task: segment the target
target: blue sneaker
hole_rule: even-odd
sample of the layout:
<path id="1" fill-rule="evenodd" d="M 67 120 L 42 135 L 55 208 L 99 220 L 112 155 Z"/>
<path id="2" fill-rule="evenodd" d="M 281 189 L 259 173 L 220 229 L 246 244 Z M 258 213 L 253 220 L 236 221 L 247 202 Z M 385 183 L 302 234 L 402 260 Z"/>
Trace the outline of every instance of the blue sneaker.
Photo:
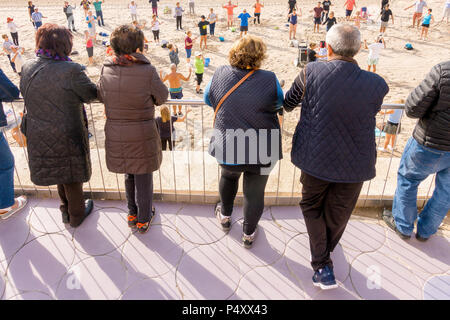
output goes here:
<path id="1" fill-rule="evenodd" d="M 313 284 L 314 286 L 318 286 L 319 287 L 323 290 L 327 290 L 337 288 L 338 286 L 336 282 L 335 277 L 333 271 L 329 266 L 325 266 L 325 267 L 316 271 L 313 277 L 312 276 Z"/>

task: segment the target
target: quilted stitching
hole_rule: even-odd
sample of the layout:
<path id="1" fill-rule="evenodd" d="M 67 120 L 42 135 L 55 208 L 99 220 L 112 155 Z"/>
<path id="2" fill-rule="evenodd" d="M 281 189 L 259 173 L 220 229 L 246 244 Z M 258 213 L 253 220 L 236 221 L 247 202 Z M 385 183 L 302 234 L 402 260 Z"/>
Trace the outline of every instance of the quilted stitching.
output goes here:
<path id="1" fill-rule="evenodd" d="M 291 157 L 293 163 L 306 172 L 321 179 L 334 182 L 358 182 L 368 180 L 375 176 L 376 147 L 374 130 L 375 126 L 375 117 L 388 90 L 386 82 L 379 76 L 362 70 L 354 64 L 342 61 L 334 61 L 327 63 L 312 63 L 308 65 L 305 97 L 302 103 L 301 118 L 295 132 Z"/>
<path id="2" fill-rule="evenodd" d="M 212 136 L 209 150 L 211 155 L 222 157 L 215 154 L 215 150 L 226 150 L 226 140 L 230 138 L 226 134 L 226 129 L 239 129 L 246 130 L 251 128 L 260 129 L 268 129 L 269 135 L 267 146 L 268 153 L 272 154 L 272 146 L 270 142 L 270 130 L 273 129 L 279 130 L 280 128 L 275 107 L 277 99 L 277 94 L 276 77 L 274 73 L 262 70 L 258 70 L 251 76 L 225 100 L 221 108 L 216 115 L 215 128 L 221 131 L 221 136 Z M 213 77 L 210 92 L 210 100 L 214 108 L 217 106 L 221 98 L 241 79 L 246 75 L 247 71 L 234 68 L 230 66 L 223 66 L 218 68 Z M 248 144 L 245 149 L 247 154 L 245 156 L 246 162 L 241 164 L 248 164 L 250 146 Z M 280 134 L 279 147 L 277 160 L 282 157 L 281 148 L 281 136 Z M 234 164 L 238 163 L 235 151 Z M 259 151 L 260 145 L 255 146 L 259 156 Z M 222 159 L 227 159 L 224 151 L 224 155 Z M 257 163 L 261 163 L 258 155 Z"/>

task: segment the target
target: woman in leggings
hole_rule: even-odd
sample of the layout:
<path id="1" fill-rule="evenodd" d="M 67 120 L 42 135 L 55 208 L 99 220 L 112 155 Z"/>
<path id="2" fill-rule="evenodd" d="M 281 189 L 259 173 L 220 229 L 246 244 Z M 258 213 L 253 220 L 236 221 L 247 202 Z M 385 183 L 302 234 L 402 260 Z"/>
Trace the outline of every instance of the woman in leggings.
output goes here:
<path id="1" fill-rule="evenodd" d="M 217 69 L 206 89 L 204 97 L 207 104 L 213 107 L 215 112 L 214 127 L 214 132 L 210 142 L 209 153 L 216 158 L 221 167 L 221 175 L 219 184 L 220 202 L 216 205 L 215 213 L 223 230 L 227 232 L 231 229 L 232 221 L 231 216 L 240 178 L 243 174 L 244 214 L 242 244 L 247 248 L 251 247 L 256 235 L 257 226 L 264 209 L 264 193 L 270 171 L 281 157 L 281 142 L 280 127 L 277 114 L 282 105 L 283 99 L 283 93 L 275 74 L 269 71 L 259 69 L 266 56 L 266 46 L 261 39 L 251 36 L 246 36 L 236 42 L 229 53 L 229 59 L 230 65 L 222 66 Z M 229 90 L 239 85 L 233 92 Z"/>

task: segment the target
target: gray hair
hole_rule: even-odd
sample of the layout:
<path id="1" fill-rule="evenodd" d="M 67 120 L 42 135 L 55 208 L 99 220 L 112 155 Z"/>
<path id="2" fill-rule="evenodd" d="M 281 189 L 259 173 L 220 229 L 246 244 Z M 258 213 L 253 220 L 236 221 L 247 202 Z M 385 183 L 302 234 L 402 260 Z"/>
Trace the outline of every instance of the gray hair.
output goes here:
<path id="1" fill-rule="evenodd" d="M 357 54 L 360 49 L 361 45 L 361 35 L 359 29 L 353 26 L 345 24 L 336 24 L 330 28 L 326 35 L 326 42 L 332 49 L 335 54 L 346 57 L 353 57 Z"/>

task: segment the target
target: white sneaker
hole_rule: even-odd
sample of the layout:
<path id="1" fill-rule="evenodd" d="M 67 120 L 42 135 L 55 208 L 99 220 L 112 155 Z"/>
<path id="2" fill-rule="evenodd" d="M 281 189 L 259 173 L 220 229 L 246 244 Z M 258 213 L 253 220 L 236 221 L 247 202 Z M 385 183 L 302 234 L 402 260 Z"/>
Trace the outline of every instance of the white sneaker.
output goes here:
<path id="1" fill-rule="evenodd" d="M 4 220 L 8 218 L 19 211 L 27 204 L 27 200 L 26 196 L 22 195 L 22 196 L 15 198 L 15 202 L 16 200 L 18 204 L 18 207 L 13 209 L 12 207 L 6 208 L 1 210 L 6 210 L 6 212 L 0 214 L 0 219 L 2 219 Z"/>
<path id="2" fill-rule="evenodd" d="M 387 150 L 383 147 L 379 147 L 378 150 L 382 152 L 387 152 Z"/>
<path id="3" fill-rule="evenodd" d="M 394 150 L 392 146 L 388 145 L 388 150 L 393 151 Z"/>

